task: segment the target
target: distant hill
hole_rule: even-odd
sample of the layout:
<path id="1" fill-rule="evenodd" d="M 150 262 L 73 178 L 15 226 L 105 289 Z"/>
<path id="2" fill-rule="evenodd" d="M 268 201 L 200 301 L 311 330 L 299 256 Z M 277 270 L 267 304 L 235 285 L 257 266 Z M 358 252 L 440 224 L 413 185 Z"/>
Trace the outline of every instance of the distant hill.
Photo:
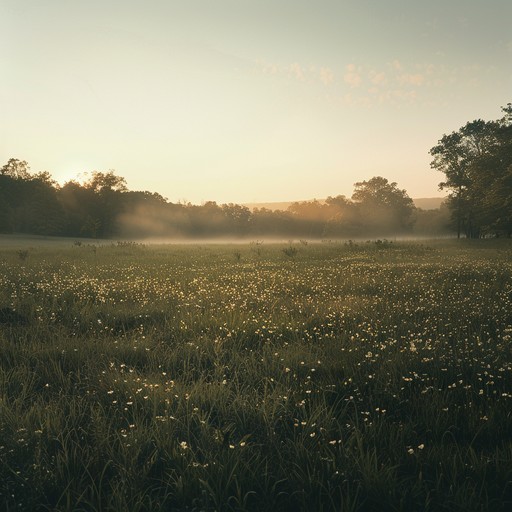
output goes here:
<path id="1" fill-rule="evenodd" d="M 421 209 L 428 210 L 438 209 L 441 205 L 446 199 L 445 197 L 436 197 L 432 198 L 413 198 L 413 201 L 416 207 Z M 281 210 L 286 210 L 294 201 L 287 202 L 278 202 L 256 203 L 247 203 L 243 205 L 247 207 L 251 210 L 257 209 L 264 208 L 268 209 L 272 211 Z M 322 199 L 318 202 L 322 203 L 326 200 Z M 309 202 L 314 200 L 305 200 Z M 296 201 L 299 202 L 304 202 L 302 201 Z"/>
<path id="2" fill-rule="evenodd" d="M 416 207 L 426 210 L 438 209 L 441 205 L 447 198 L 445 197 L 435 197 L 433 198 L 413 198 L 413 201 Z"/>
<path id="3" fill-rule="evenodd" d="M 251 210 L 264 208 L 273 211 L 281 210 L 285 210 L 294 202 L 290 201 L 291 202 L 279 202 L 257 203 L 247 203 L 243 205 L 247 207 Z"/>

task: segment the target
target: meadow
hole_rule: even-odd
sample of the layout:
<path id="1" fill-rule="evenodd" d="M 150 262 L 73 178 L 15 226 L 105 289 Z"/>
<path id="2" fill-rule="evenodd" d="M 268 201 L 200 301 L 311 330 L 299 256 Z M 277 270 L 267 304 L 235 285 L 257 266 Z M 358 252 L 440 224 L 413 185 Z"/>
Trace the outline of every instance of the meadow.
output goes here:
<path id="1" fill-rule="evenodd" d="M 131 243 L 20 243 L 15 240 L 0 247 L 0 510 L 46 511 L 503 511 L 512 509 L 512 241 L 503 240 L 399 242 L 249 243 L 240 244 L 150 245 Z"/>

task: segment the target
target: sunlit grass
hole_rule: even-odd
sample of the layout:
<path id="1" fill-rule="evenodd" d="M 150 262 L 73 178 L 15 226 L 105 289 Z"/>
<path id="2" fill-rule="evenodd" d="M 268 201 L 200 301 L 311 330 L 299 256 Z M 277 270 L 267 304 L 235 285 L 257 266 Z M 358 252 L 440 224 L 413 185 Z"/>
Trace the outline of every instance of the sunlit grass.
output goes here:
<path id="1" fill-rule="evenodd" d="M 506 510 L 512 506 L 512 245 L 507 241 L 396 243 L 277 244 L 158 246 L 127 244 L 44 246 L 25 247 L 23 257 L 15 246 L 0 250 L 0 307 L 19 316 L 6 315 L 0 326 L 0 502 L 4 510 Z"/>

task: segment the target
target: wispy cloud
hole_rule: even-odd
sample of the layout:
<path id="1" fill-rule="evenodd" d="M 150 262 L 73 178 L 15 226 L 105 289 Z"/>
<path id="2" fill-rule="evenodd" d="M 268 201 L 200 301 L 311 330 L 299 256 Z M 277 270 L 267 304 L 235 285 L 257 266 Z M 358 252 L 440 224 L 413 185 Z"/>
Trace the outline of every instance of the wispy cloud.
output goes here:
<path id="1" fill-rule="evenodd" d="M 289 79 L 304 83 L 320 83 L 326 86 L 332 85 L 335 81 L 335 76 L 334 72 L 331 68 L 323 66 L 306 66 L 296 62 L 288 65 L 279 65 L 274 63 L 270 63 L 262 59 L 258 59 L 255 64 L 255 68 L 257 72 L 267 75 L 272 75 Z"/>
<path id="2" fill-rule="evenodd" d="M 343 78 L 345 83 L 349 85 L 352 89 L 360 86 L 362 82 L 362 67 L 351 63 L 346 66 L 345 72 Z"/>
<path id="3" fill-rule="evenodd" d="M 384 86 L 387 82 L 386 72 L 380 71 L 372 70 L 369 72 L 369 76 L 370 82 L 376 86 Z"/>
<path id="4" fill-rule="evenodd" d="M 424 83 L 425 79 L 424 75 L 420 73 L 405 73 L 398 76 L 398 80 L 401 84 L 405 85 L 420 86 Z"/>
<path id="5" fill-rule="evenodd" d="M 288 70 L 291 75 L 295 78 L 300 81 L 304 81 L 305 79 L 305 71 L 301 65 L 297 63 L 294 63 L 289 66 Z"/>
<path id="6" fill-rule="evenodd" d="M 259 59 L 255 62 L 255 66 L 259 73 L 261 73 L 265 75 L 277 75 L 279 71 L 279 69 L 277 65 L 266 61 L 261 59 Z"/>
<path id="7" fill-rule="evenodd" d="M 340 69 L 334 69 L 330 67 L 313 65 L 307 66 L 298 62 L 286 65 L 278 65 L 261 60 L 256 62 L 256 72 L 287 79 L 303 84 L 314 84 L 329 88 L 329 98 L 351 105 L 362 106 L 370 106 L 376 104 L 408 104 L 432 100 L 428 92 L 447 87 L 452 88 L 458 85 L 477 86 L 483 71 L 479 66 L 461 66 L 454 68 L 428 63 L 408 65 L 395 58 L 378 66 L 366 66 L 361 63 L 350 62 Z"/>
<path id="8" fill-rule="evenodd" d="M 420 98 L 424 89 L 435 85 L 431 79 L 435 73 L 435 68 L 430 64 L 408 67 L 396 59 L 377 67 L 367 67 L 352 63 L 345 66 L 344 85 L 349 87 L 352 92 L 341 94 L 342 101 L 347 104 L 359 106 L 370 106 L 374 104 L 395 103 L 414 103 Z"/>
<path id="9" fill-rule="evenodd" d="M 319 71 L 319 77 L 321 82 L 325 85 L 331 85 L 334 81 L 334 74 L 332 70 L 330 68 L 326 67 L 321 67 Z"/>

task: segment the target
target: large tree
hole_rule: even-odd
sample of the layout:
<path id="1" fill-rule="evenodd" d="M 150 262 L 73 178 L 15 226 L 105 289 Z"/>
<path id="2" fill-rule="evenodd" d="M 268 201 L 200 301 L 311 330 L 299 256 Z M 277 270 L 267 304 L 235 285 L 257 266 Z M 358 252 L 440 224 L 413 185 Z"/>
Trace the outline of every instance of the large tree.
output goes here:
<path id="1" fill-rule="evenodd" d="M 355 204 L 361 229 L 368 234 L 391 234 L 407 232 L 411 227 L 411 217 L 414 210 L 414 203 L 405 190 L 399 189 L 396 182 L 391 183 L 385 178 L 378 176 L 367 181 L 357 182 L 352 197 Z"/>
<path id="2" fill-rule="evenodd" d="M 512 234 L 512 104 L 502 109 L 506 115 L 495 123 L 494 134 L 495 143 L 490 151 L 476 159 L 472 167 L 472 188 L 473 194 L 477 200 L 481 226 L 484 233 L 494 232 L 496 234 L 504 233 L 509 236 Z"/>
<path id="3" fill-rule="evenodd" d="M 91 179 L 84 185 L 95 193 L 96 210 L 89 220 L 87 227 L 93 226 L 96 228 L 97 236 L 103 237 L 110 237 L 116 235 L 119 230 L 119 217 L 123 210 L 123 194 L 127 192 L 126 179 L 115 174 L 115 171 L 111 170 L 107 172 L 93 171 Z"/>
<path id="4" fill-rule="evenodd" d="M 42 235 L 61 234 L 62 222 L 62 212 L 57 197 L 57 185 L 48 172 L 42 172 L 35 174 L 31 174 L 27 162 L 11 158 L 0 170 L 0 232 L 12 232 L 38 234 Z"/>
<path id="5" fill-rule="evenodd" d="M 446 179 L 438 185 L 441 190 L 446 189 L 450 191 L 450 206 L 454 212 L 458 238 L 464 228 L 468 237 L 479 236 L 477 203 L 472 190 L 473 179 L 472 172 L 476 161 L 489 153 L 496 144 L 495 137 L 496 123 L 484 121 L 480 119 L 468 123 L 457 131 L 444 135 L 429 152 L 433 157 L 431 167 L 444 173 Z"/>
<path id="6" fill-rule="evenodd" d="M 448 135 L 444 135 L 429 152 L 433 157 L 431 167 L 445 174 L 445 179 L 439 186 L 450 191 L 449 204 L 454 216 L 458 238 L 463 231 L 467 237 L 475 238 L 491 230 L 504 230 L 509 231 L 511 194 L 510 177 L 512 162 L 512 105 L 508 104 L 503 110 L 505 114 L 503 118 L 496 121 L 485 121 L 480 119 L 470 122 Z"/>

